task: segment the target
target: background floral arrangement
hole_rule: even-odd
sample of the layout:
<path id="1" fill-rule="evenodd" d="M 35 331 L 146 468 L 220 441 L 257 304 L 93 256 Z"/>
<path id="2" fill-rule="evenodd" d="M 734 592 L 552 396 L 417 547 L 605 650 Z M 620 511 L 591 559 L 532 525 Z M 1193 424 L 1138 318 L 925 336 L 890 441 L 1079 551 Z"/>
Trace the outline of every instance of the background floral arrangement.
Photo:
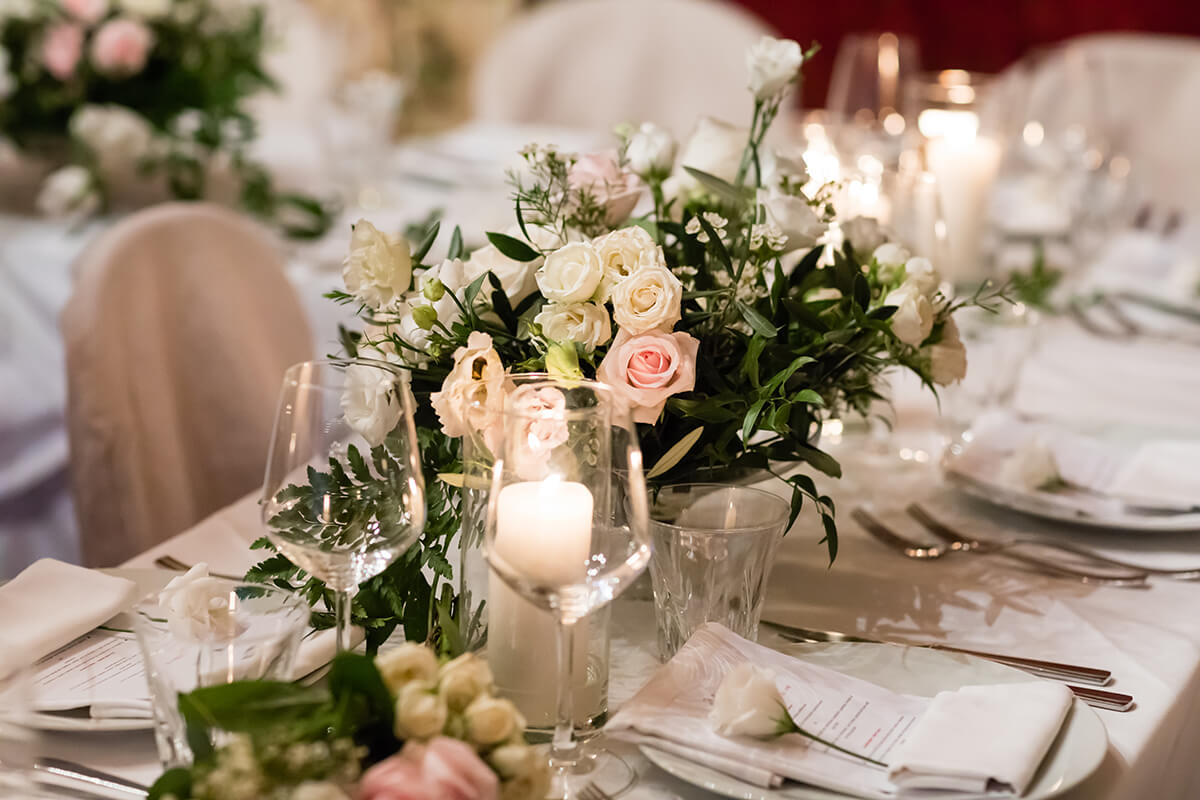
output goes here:
<path id="1" fill-rule="evenodd" d="M 224 168 L 237 180 L 239 203 L 255 214 L 277 221 L 290 235 L 316 236 L 329 226 L 323 205 L 308 196 L 276 192 L 266 171 L 247 156 L 246 147 L 255 136 L 255 123 L 241 108 L 246 97 L 273 84 L 260 65 L 264 41 L 264 11 L 250 0 L 0 0 L 0 137 L 10 139 L 18 149 L 63 165 L 46 178 L 36 203 L 45 214 L 83 217 L 104 209 L 114 185 L 137 176 L 163 178 L 171 194 L 183 200 L 204 197 L 210 171 Z"/>
<path id="2" fill-rule="evenodd" d="M 509 375 L 537 371 L 594 378 L 610 385 L 632 408 L 651 481 L 718 480 L 768 469 L 791 487 L 793 521 L 808 498 L 822 518 L 830 559 L 837 548 L 833 501 L 819 493 L 811 476 L 788 465 L 801 464 L 836 477 L 841 467 L 817 445 L 822 418 L 852 412 L 863 414 L 881 397 L 879 376 L 886 368 L 907 367 L 931 388 L 963 377 L 967 360 L 952 313 L 967 302 L 948 298 L 930 261 L 907 252 L 870 218 L 837 219 L 835 186 L 809 181 L 802 163 L 764 149 L 764 138 L 808 55 L 794 42 L 765 38 L 747 54 L 754 105 L 749 129 L 703 118 L 679 155 L 672 137 L 652 123 L 620 130 L 617 150 L 577 157 L 543 145 L 524 149 L 525 170 L 512 176 L 516 222 L 506 233 L 487 233 L 488 244 L 467 254 L 456 227 L 442 262 L 424 264 L 440 230 L 432 224 L 416 245 L 362 221 L 355 227 L 344 269 L 345 290 L 330 293 L 336 301 L 356 305 L 366 327 L 342 336 L 349 354 L 398 361 L 411 369 L 428 495 L 428 523 L 422 542 L 388 570 L 362 586 L 354 614 L 373 644 L 402 622 L 409 638 L 423 639 L 440 626 L 452 639 L 459 634 L 447 550 L 461 523 L 459 436 L 488 432 L 504 403 Z M 250 577 L 300 589 L 315 601 L 324 588 L 277 555 L 251 572 Z"/>
<path id="3" fill-rule="evenodd" d="M 200 689 L 179 698 L 195 760 L 193 767 L 168 770 L 150 789 L 149 800 L 503 800 L 538 800 L 549 788 L 548 760 L 523 741 L 525 722 L 511 702 L 494 696 L 492 674 L 486 662 L 470 653 L 442 663 L 431 649 L 408 642 L 372 658 L 347 652 L 335 657 L 326 687 L 305 687 L 289 683 L 246 681 Z M 216 731 L 227 741 L 218 748 L 212 745 Z"/>

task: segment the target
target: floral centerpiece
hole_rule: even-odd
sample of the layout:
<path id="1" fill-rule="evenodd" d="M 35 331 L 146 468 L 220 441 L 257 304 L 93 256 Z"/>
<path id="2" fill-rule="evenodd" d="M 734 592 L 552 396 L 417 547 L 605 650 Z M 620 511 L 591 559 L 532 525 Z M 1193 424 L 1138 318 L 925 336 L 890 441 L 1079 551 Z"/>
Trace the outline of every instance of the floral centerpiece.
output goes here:
<path id="1" fill-rule="evenodd" d="M 808 500 L 821 518 L 831 561 L 838 551 L 833 502 L 816 488 L 811 469 L 837 478 L 841 467 L 819 444 L 821 421 L 832 415 L 865 414 L 881 396 L 880 374 L 895 367 L 911 370 L 930 388 L 962 378 L 967 360 L 952 313 L 964 303 L 947 296 L 930 261 L 910 253 L 870 219 L 838 217 L 836 185 L 809 181 L 802 162 L 766 148 L 764 140 L 808 54 L 795 42 L 765 38 L 748 52 L 753 111 L 748 129 L 704 118 L 681 151 L 667 133 L 651 123 L 618 131 L 618 146 L 610 152 L 576 156 L 542 144 L 524 149 L 524 170 L 512 175 L 515 221 L 507 231 L 487 233 L 487 244 L 468 253 L 456 227 L 440 260 L 427 259 L 440 233 L 436 223 L 416 243 L 378 230 L 365 219 L 355 226 L 344 268 L 345 289 L 329 296 L 356 307 L 365 326 L 342 336 L 349 354 L 394 360 L 411 369 L 427 481 L 429 524 L 420 545 L 361 589 L 354 617 L 374 643 L 402 622 L 409 637 L 421 639 L 441 629 L 458 635 L 447 552 L 463 516 L 457 489 L 464 473 L 458 436 L 486 432 L 498 419 L 513 374 L 544 371 L 560 376 L 594 378 L 611 386 L 632 409 L 651 483 L 709 479 L 765 471 L 780 477 L 792 490 L 792 519 Z M 321 586 L 277 555 L 250 573 L 254 580 L 273 580 L 321 597 Z"/>
<path id="2" fill-rule="evenodd" d="M 255 138 L 255 124 L 242 107 L 247 96 L 273 85 L 263 70 L 264 10 L 251 0 L 0 0 L 0 135 L 22 151 L 58 166 L 44 181 L 36 203 L 44 213 L 80 218 L 104 209 L 118 185 L 154 178 L 178 199 L 204 198 L 210 175 L 223 170 L 234 178 L 238 200 L 248 211 L 275 221 L 294 236 L 316 236 L 329 226 L 325 209 L 310 196 L 276 192 L 267 171 L 248 156 L 246 147 Z"/>

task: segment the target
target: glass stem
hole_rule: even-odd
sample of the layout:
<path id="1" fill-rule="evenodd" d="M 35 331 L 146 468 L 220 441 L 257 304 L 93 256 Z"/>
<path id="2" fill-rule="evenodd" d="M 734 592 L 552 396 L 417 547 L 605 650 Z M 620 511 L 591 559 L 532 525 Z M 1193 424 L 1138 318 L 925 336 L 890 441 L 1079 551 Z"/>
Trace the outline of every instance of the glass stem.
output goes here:
<path id="1" fill-rule="evenodd" d="M 336 631 L 336 652 L 342 652 L 352 649 L 351 636 L 351 613 L 354 597 L 357 592 L 357 586 L 348 590 L 335 590 L 334 612 Z"/>
<path id="2" fill-rule="evenodd" d="M 575 621 L 565 621 L 559 616 L 556 621 L 556 636 L 558 647 L 558 678 L 556 716 L 556 723 L 551 746 L 551 764 L 557 768 L 569 768 L 578 761 L 578 742 L 574 741 L 573 730 L 574 725 L 573 692 Z"/>

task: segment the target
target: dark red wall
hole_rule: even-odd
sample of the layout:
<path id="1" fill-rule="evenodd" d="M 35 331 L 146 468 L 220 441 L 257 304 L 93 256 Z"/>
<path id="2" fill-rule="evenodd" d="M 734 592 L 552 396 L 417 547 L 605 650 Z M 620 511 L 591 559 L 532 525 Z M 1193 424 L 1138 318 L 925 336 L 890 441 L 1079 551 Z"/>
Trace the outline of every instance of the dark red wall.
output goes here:
<path id="1" fill-rule="evenodd" d="M 784 35 L 806 45 L 816 40 L 824 49 L 805 70 L 804 106 L 813 107 L 823 105 L 835 53 L 844 33 L 888 30 L 916 37 L 921 49 L 923 66 L 927 69 L 961 68 L 989 72 L 1004 68 L 1033 46 L 1056 42 L 1080 34 L 1104 31 L 1142 31 L 1200 36 L 1200 3 L 1195 0 L 733 0 L 767 21 Z"/>

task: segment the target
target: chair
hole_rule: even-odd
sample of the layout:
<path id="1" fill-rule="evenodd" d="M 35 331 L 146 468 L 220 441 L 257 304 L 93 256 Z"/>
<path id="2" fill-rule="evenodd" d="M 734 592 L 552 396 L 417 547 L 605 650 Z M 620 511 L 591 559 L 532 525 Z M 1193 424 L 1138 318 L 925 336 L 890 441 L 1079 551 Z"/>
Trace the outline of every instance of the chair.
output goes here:
<path id="1" fill-rule="evenodd" d="M 286 367 L 311 357 L 312 339 L 304 314 L 284 274 L 281 252 L 269 234 L 233 212 L 213 205 L 172 203 L 133 214 L 100 237 L 77 261 L 77 284 L 61 318 L 68 379 L 67 418 L 74 492 L 85 564 L 111 566 L 181 531 L 261 484 L 278 391 Z"/>
<path id="2" fill-rule="evenodd" d="M 477 65 L 473 87 L 473 110 L 478 119 L 503 122 L 536 123 L 593 129 L 610 129 L 615 123 L 654 121 L 683 137 L 702 113 L 742 125 L 748 124 L 753 103 L 747 89 L 746 48 L 771 31 L 764 23 L 737 7 L 712 0 L 573 0 L 544 6 L 514 19 L 499 35 Z"/>

